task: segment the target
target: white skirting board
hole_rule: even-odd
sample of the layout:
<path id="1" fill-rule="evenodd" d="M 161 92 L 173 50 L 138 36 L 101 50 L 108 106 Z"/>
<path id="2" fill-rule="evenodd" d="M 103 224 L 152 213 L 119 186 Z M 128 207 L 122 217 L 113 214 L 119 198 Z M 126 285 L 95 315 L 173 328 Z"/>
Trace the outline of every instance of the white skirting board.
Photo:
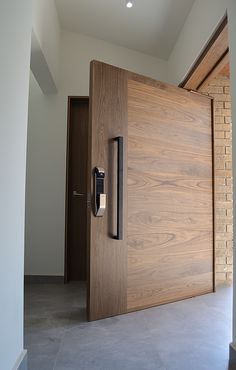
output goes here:
<path id="1" fill-rule="evenodd" d="M 16 363 L 12 370 L 27 370 L 27 350 L 23 350 Z"/>

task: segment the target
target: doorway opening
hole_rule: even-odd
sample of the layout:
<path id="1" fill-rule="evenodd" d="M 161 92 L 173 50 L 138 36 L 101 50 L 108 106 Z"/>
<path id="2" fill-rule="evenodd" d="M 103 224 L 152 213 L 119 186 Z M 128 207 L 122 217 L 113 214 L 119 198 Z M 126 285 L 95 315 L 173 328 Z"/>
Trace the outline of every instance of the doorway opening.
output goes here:
<path id="1" fill-rule="evenodd" d="M 66 244 L 65 258 L 66 262 L 65 267 L 65 282 L 69 282 L 72 284 L 57 286 L 51 285 L 43 288 L 39 285 L 34 288 L 26 293 L 26 300 L 30 295 L 31 301 L 26 308 L 26 344 L 27 348 L 31 348 L 31 344 L 41 333 L 43 345 L 37 350 L 44 354 L 47 349 L 48 343 L 51 343 L 52 339 L 56 341 L 63 336 L 65 331 L 62 325 L 67 328 L 73 326 L 73 323 L 78 323 L 85 320 L 85 292 L 81 295 L 83 302 L 77 299 L 82 290 L 78 288 L 78 280 L 82 285 L 86 284 L 86 276 L 88 275 L 86 253 L 89 232 L 86 220 L 86 214 L 91 212 L 89 209 L 89 200 L 87 195 L 86 174 L 84 177 L 84 182 L 81 182 L 82 174 L 86 172 L 86 161 L 79 161 L 86 152 L 86 147 L 87 139 L 82 140 L 90 135 L 86 131 L 86 124 L 88 117 L 88 97 L 69 97 L 68 124 L 68 129 L 67 184 L 67 205 L 66 209 L 67 217 Z M 214 267 L 216 271 L 216 281 L 229 281 L 232 277 L 232 260 L 231 253 L 232 231 L 230 231 L 232 226 L 232 203 L 231 199 L 232 195 L 232 172 L 230 172 L 230 163 L 232 160 L 230 153 L 231 124 L 230 117 L 226 111 L 230 106 L 229 87 L 226 83 L 229 72 L 229 67 L 222 65 L 224 58 L 228 57 L 225 49 L 217 64 L 214 59 L 214 68 L 210 67 L 210 73 L 208 69 L 200 84 L 200 77 L 195 78 L 196 86 L 187 86 L 191 77 L 193 80 L 193 73 L 185 83 L 184 87 L 202 93 L 215 97 L 215 111 L 214 118 L 219 117 L 219 123 L 215 118 L 215 138 L 214 142 L 215 146 L 215 175 L 215 198 L 216 202 L 215 213 L 215 260 Z M 137 127 L 134 123 L 130 128 L 130 143 L 134 143 L 130 148 L 130 168 L 134 170 L 129 192 L 134 195 L 137 187 L 142 192 L 138 199 L 133 198 L 133 214 L 130 213 L 130 235 L 132 238 L 130 245 L 132 249 L 130 255 L 130 265 L 132 265 L 132 271 L 130 272 L 129 285 L 130 290 L 145 283 L 145 288 L 147 292 L 146 297 L 143 293 L 129 296 L 129 307 L 130 311 L 144 307 L 148 303 L 143 302 L 143 296 L 147 300 L 152 298 L 153 292 L 150 288 L 150 281 L 148 276 L 143 275 L 146 279 L 140 280 L 136 283 L 135 269 L 139 270 L 139 263 L 141 256 L 144 242 L 148 241 L 148 246 L 147 250 L 152 248 L 153 240 L 149 240 L 135 239 L 141 227 L 148 228 L 146 227 L 156 228 L 155 222 L 159 222 L 157 217 L 153 217 L 144 212 L 140 215 L 140 199 L 146 212 L 146 203 L 148 200 L 151 211 L 155 212 L 157 210 L 152 205 L 153 200 L 146 196 L 149 192 L 156 175 L 156 169 L 151 168 L 149 173 L 150 185 L 141 179 L 147 169 L 144 165 L 142 168 L 143 173 L 140 174 L 139 168 L 136 164 L 138 157 L 140 166 L 145 148 L 147 157 L 150 156 L 150 148 L 152 156 L 156 156 L 157 152 L 156 147 L 161 148 L 155 142 L 151 145 L 147 143 L 140 154 L 140 145 L 147 132 L 146 128 L 140 132 L 136 131 Z M 120 302 L 125 306 L 126 288 L 124 281 L 118 279 L 121 269 L 112 271 L 111 264 L 117 262 L 118 258 L 121 258 L 120 269 L 127 265 L 122 263 L 122 257 L 126 258 L 123 247 L 118 247 L 116 238 L 114 241 L 114 249 L 110 248 L 110 244 L 105 245 L 106 249 L 106 254 L 101 251 L 101 247 L 95 252 L 100 255 L 100 262 L 105 254 L 106 259 L 103 267 L 108 273 L 104 277 L 102 282 L 106 289 L 102 293 L 106 292 L 107 304 L 108 308 L 114 310 L 116 315 L 117 303 L 117 293 L 118 289 L 123 290 L 124 296 L 124 300 Z M 145 83 L 144 79 L 138 81 L 138 76 L 133 76 L 133 80 L 129 84 L 131 101 L 130 99 L 131 118 L 135 116 L 137 107 L 136 100 L 139 99 L 143 104 L 143 95 L 137 95 L 141 86 Z M 106 122 L 108 127 L 106 132 L 112 140 L 121 134 L 118 130 L 121 122 L 127 118 L 116 114 L 113 110 L 107 108 L 107 112 L 109 116 Z M 122 99 L 118 99 L 111 94 L 114 88 L 114 84 L 120 79 L 113 78 L 106 87 L 105 92 L 108 92 L 108 104 L 105 99 L 97 100 L 97 104 L 105 101 L 108 107 L 112 107 L 122 103 Z M 159 82 L 148 81 L 145 90 L 148 96 L 144 104 L 149 102 L 150 96 L 153 96 L 153 89 L 159 88 Z M 173 188 L 173 182 L 170 176 L 167 182 L 168 173 L 165 173 L 158 186 L 163 187 L 167 186 Z M 108 321 L 114 324 L 114 330 L 108 333 L 120 333 L 116 328 L 117 321 L 124 322 L 124 327 L 119 331 L 122 332 L 127 325 L 126 320 L 126 315 L 122 319 Z M 84 332 L 77 327 L 73 329 L 74 338 L 84 338 Z M 93 290 L 98 290 L 99 275 L 100 271 L 95 275 Z M 147 262 L 149 266 L 153 263 L 153 255 L 149 256 L 144 250 L 143 256 L 149 258 Z M 172 276 L 174 263 L 170 269 L 165 271 L 167 272 L 162 281 L 166 282 L 166 276 Z M 89 342 L 91 333 L 89 330 L 92 327 L 87 324 L 83 326 L 88 332 L 88 345 L 92 344 Z M 212 80 L 212 76 L 215 72 L 217 67 L 221 66 L 219 77 L 215 81 L 217 74 Z M 104 332 L 103 324 L 99 321 L 98 326 L 101 325 L 101 332 L 97 337 L 98 343 Z M 152 310 L 155 311 L 155 317 L 161 317 L 162 308 L 157 308 Z M 195 320 L 197 324 L 201 323 L 202 311 L 197 322 L 196 315 L 192 316 L 191 323 Z M 127 90 L 123 91 L 124 85 L 123 83 L 119 85 L 121 92 L 120 97 L 124 97 Z M 69 342 L 71 338 L 71 331 L 65 335 L 65 343 Z M 209 160 L 206 173 L 208 177 L 211 170 L 211 163 Z M 161 198 L 159 196 L 158 203 L 159 209 L 162 200 L 165 195 L 164 190 Z M 202 217 L 199 222 L 201 227 L 205 227 L 205 221 Z M 169 133 L 166 133 L 165 141 L 169 143 L 170 139 Z M 94 155 L 93 164 L 97 165 L 98 156 Z M 163 158 L 163 171 L 167 169 L 165 158 Z M 111 314 L 105 308 L 103 313 L 104 317 Z M 109 161 L 105 168 L 115 168 Z M 193 272 L 200 268 L 204 267 L 201 262 Z M 215 300 L 218 296 L 216 295 L 213 299 L 212 306 L 216 306 Z M 166 256 L 163 256 L 162 265 L 167 262 Z M 94 303 L 98 302 L 98 296 L 92 293 L 95 298 Z M 212 252 L 209 264 L 212 271 Z M 150 326 L 152 329 L 153 323 L 152 314 L 151 314 Z M 183 255 L 181 252 L 179 262 L 183 261 Z M 142 222 L 137 226 L 136 218 Z M 147 186 L 148 190 L 143 189 L 143 183 Z M 95 350 L 96 362 L 99 355 Z M 155 117 L 149 117 L 149 123 L 151 118 L 155 123 Z M 115 130 L 111 134 L 109 130 L 111 127 Z M 199 141 L 196 147 L 196 154 L 199 148 Z M 164 204 L 163 206 L 163 213 L 167 212 Z M 158 253 L 154 257 L 158 259 L 161 255 Z M 208 299 L 208 297 L 200 297 L 203 301 Z M 156 272 L 155 265 L 151 276 Z M 142 118 L 141 114 L 137 114 L 138 119 Z M 102 357 L 106 358 L 107 353 L 103 353 Z M 116 72 L 120 76 L 122 75 L 120 70 Z M 100 92 L 100 88 L 96 88 L 96 93 Z M 55 356 L 48 361 L 55 361 Z M 154 159 L 151 164 L 159 162 Z M 94 218 L 93 222 L 99 222 L 99 220 Z M 121 306 L 120 313 L 125 312 Z M 149 313 L 146 310 L 141 316 Z M 114 336 L 114 342 L 117 343 L 117 338 Z M 182 95 L 186 98 L 186 90 Z M 53 347 L 53 351 L 57 352 L 57 348 Z M 197 154 L 191 161 L 197 159 Z M 74 353 L 77 354 L 78 348 L 76 348 Z M 80 170 L 80 177 L 76 171 Z M 162 325 L 162 318 L 158 324 Z M 35 361 L 33 354 L 31 361 Z M 94 241 L 97 236 L 94 232 Z M 70 157 L 74 155 L 75 161 Z M 190 175 L 191 177 L 191 171 L 186 171 Z M 33 346 L 32 353 L 36 350 Z M 79 231 L 87 231 L 84 234 Z M 201 303 L 198 312 L 202 308 Z M 136 327 L 136 319 L 133 327 Z M 167 330 L 169 326 L 169 319 L 167 325 Z M 81 230 L 82 221 L 84 226 Z M 217 163 L 219 163 L 219 167 L 217 170 Z M 75 146 L 72 145 L 75 139 Z M 139 175 L 140 180 L 136 181 Z M 168 302 L 167 298 L 163 303 Z M 167 331 L 161 330 L 164 334 Z M 175 155 L 175 160 L 179 159 Z M 185 204 L 182 200 L 180 204 Z M 173 218 L 168 218 L 172 222 Z M 150 225 L 150 220 L 154 223 Z M 191 305 L 191 301 L 186 303 Z M 212 321 L 208 319 L 208 324 Z M 226 29 L 223 26 L 222 31 Z M 150 112 L 151 108 L 146 110 Z M 182 132 L 185 132 L 186 126 Z M 148 130 L 151 131 L 151 125 Z M 124 135 L 127 135 L 124 129 Z M 108 222 L 103 223 L 106 226 Z M 165 241 L 163 236 L 163 245 Z M 148 302 L 149 306 L 153 304 Z M 113 67 L 108 67 L 111 68 L 109 75 Z M 178 141 L 175 146 L 179 145 Z M 126 338 L 130 339 L 127 334 Z M 183 217 L 181 214 L 181 222 Z M 190 218 L 186 218 L 188 222 Z M 75 339 L 74 343 L 78 343 Z M 189 283 L 189 278 L 186 287 Z M 211 202 L 210 195 L 209 202 Z"/>
<path id="2" fill-rule="evenodd" d="M 67 142 L 67 175 L 66 198 L 66 222 L 65 245 L 65 282 L 80 281 L 86 282 L 87 278 L 87 249 L 88 227 L 88 198 L 87 194 L 88 184 L 88 131 L 89 109 L 89 97 L 68 97 L 68 119 Z"/>
<path id="3" fill-rule="evenodd" d="M 228 37 L 228 23 L 227 16 L 225 16 L 217 29 L 185 79 L 179 86 L 213 97 L 213 115 L 214 137 L 214 181 L 215 203 L 215 220 L 214 224 L 215 233 L 215 275 L 216 287 L 223 283 L 232 284 L 233 278 L 233 189 L 232 156 L 232 120 L 231 105 L 230 82 L 229 46 Z"/>
<path id="4" fill-rule="evenodd" d="M 89 278 L 88 269 L 88 253 L 89 221 L 90 203 L 88 193 L 88 167 L 89 121 L 89 97 L 68 97 L 67 134 L 66 188 L 65 228 L 65 247 L 64 270 L 64 283 L 75 287 L 76 294 L 79 299 L 80 305 L 85 315 L 87 308 L 87 282 Z M 80 314 L 76 316 L 80 322 L 81 317 L 86 317 Z"/>

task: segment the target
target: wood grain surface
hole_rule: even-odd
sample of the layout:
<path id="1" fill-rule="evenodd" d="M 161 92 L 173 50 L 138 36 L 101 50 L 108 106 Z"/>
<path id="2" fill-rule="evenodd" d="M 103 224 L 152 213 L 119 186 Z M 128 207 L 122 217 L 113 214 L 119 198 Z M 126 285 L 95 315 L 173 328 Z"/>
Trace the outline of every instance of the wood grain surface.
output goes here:
<path id="1" fill-rule="evenodd" d="M 90 144 L 89 173 L 90 185 L 89 192 L 93 195 L 93 170 L 95 166 L 104 167 L 106 174 L 106 189 L 108 205 L 104 218 L 96 218 L 90 211 L 89 251 L 88 318 L 93 320 L 153 306 L 186 298 L 213 291 L 214 283 L 213 267 L 214 263 L 213 170 L 212 100 L 204 96 L 99 62 L 93 61 L 91 65 L 90 115 L 89 126 Z M 124 241 L 113 240 L 115 232 L 116 196 L 116 149 L 113 138 L 120 135 L 124 137 L 125 148 L 124 155 Z"/>
<path id="2" fill-rule="evenodd" d="M 105 191 L 107 195 L 107 208 L 104 217 L 95 217 L 91 211 L 91 218 L 89 258 L 89 274 L 90 278 L 89 285 L 88 316 L 90 321 L 126 312 L 127 306 L 127 252 L 126 237 L 124 234 L 124 240 L 116 240 L 112 238 L 116 235 L 116 196 L 117 166 L 116 162 L 117 148 L 114 138 L 118 136 L 123 136 L 126 144 L 127 138 L 127 85 L 126 72 L 120 69 L 101 63 L 95 61 L 91 63 L 90 117 L 91 137 L 91 158 L 90 169 L 91 193 L 93 193 L 93 173 L 95 166 L 102 167 L 105 169 Z M 124 212 L 124 225 L 126 222 L 126 206 Z M 127 170 L 125 166 L 124 177 L 127 183 L 127 178 L 126 174 Z M 124 192 L 124 201 L 126 205 L 126 189 Z M 124 154 L 125 163 L 127 163 L 126 151 Z"/>
<path id="3" fill-rule="evenodd" d="M 229 53 L 228 51 L 215 67 L 212 71 L 204 80 L 199 86 L 198 89 L 199 92 L 204 92 L 204 91 L 206 88 L 216 77 L 225 73 L 225 75 L 229 78 L 230 78 L 229 67 Z"/>
<path id="4" fill-rule="evenodd" d="M 218 64 L 222 64 L 225 60 L 224 56 L 226 56 L 229 48 L 228 31 L 228 25 L 226 17 L 223 22 L 222 29 L 219 29 L 217 36 L 212 44 L 206 46 L 206 51 L 203 58 L 199 62 L 191 75 L 188 79 L 182 86 L 188 89 L 197 90 L 204 82 L 207 77 L 211 74 Z"/>
<path id="5" fill-rule="evenodd" d="M 128 272 L 127 307 L 128 311 L 165 303 L 208 292 L 213 291 L 213 205 L 212 138 L 211 101 L 204 97 L 177 90 L 164 84 L 160 88 L 141 82 L 129 79 L 128 84 L 128 233 Z"/>

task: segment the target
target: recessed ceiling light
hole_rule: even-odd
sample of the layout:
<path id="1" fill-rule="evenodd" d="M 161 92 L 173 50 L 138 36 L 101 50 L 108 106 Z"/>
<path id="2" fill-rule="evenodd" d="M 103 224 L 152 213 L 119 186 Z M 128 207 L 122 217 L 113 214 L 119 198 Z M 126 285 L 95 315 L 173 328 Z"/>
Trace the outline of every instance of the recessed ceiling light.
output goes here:
<path id="1" fill-rule="evenodd" d="M 133 6 L 133 2 L 131 1 L 126 1 L 126 7 L 128 8 L 132 8 Z"/>

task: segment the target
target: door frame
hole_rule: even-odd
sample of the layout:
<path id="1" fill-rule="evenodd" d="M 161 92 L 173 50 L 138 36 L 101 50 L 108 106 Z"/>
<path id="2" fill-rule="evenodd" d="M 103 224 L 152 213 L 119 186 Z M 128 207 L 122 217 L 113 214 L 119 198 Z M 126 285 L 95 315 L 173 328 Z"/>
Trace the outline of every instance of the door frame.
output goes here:
<path id="1" fill-rule="evenodd" d="M 65 239 L 64 244 L 65 242 L 64 259 L 64 282 L 66 285 L 69 281 L 68 260 L 68 227 L 68 223 L 69 219 L 68 215 L 69 209 L 69 164 L 70 142 L 70 134 L 71 130 L 70 123 L 71 103 L 74 101 L 81 102 L 89 102 L 89 96 L 68 96 L 67 107 L 67 133 L 66 154 L 66 177 L 65 198 Z"/>
<path id="2" fill-rule="evenodd" d="M 206 45 L 183 80 L 178 86 L 200 94 L 201 94 L 201 89 L 210 83 L 226 65 L 230 63 L 229 52 L 228 25 L 227 12 L 222 19 L 214 32 L 208 41 Z M 214 243 L 214 264 L 213 268 L 214 274 L 214 291 L 216 291 L 216 249 L 215 245 L 216 235 L 216 216 L 215 211 L 216 207 L 215 184 L 216 180 L 215 167 L 215 155 L 214 132 L 214 101 L 212 98 L 212 115 L 213 125 L 212 127 L 213 131 L 212 135 L 213 161 L 213 203 L 214 211 L 213 215 L 214 225 L 213 223 L 214 233 L 213 237 Z"/>
<path id="3" fill-rule="evenodd" d="M 213 79 L 217 74 L 229 61 L 229 54 L 228 31 L 228 18 L 226 13 L 222 19 L 214 32 L 208 41 L 206 45 L 200 54 L 197 58 L 184 79 L 178 86 L 190 90 L 197 91 L 204 83 L 209 83 L 209 79 Z"/>

